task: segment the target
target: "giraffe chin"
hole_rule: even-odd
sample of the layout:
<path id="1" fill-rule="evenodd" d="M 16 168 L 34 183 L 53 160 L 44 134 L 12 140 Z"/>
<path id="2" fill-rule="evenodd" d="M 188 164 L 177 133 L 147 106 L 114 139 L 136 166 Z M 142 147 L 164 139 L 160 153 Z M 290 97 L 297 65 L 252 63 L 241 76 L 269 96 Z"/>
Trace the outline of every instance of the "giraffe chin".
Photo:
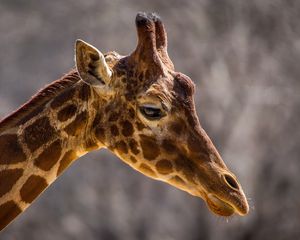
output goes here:
<path id="1" fill-rule="evenodd" d="M 236 212 L 234 207 L 217 197 L 216 195 L 212 194 L 208 194 L 206 200 L 206 202 L 210 210 L 217 215 L 227 217 L 232 215 Z"/>

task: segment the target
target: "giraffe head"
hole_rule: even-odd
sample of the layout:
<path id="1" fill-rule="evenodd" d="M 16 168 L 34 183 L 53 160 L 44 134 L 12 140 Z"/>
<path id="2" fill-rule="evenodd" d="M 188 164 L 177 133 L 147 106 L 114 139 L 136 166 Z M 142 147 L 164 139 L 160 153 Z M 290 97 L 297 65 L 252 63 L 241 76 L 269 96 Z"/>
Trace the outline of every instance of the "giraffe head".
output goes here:
<path id="1" fill-rule="evenodd" d="M 245 215 L 248 211 L 248 204 L 242 189 L 234 174 L 227 168 L 207 134 L 200 125 L 195 108 L 194 97 L 194 85 L 190 78 L 183 74 L 175 71 L 174 66 L 167 53 L 167 36 L 162 22 L 158 16 L 154 14 L 139 13 L 136 18 L 138 41 L 135 51 L 130 56 L 121 56 L 113 51 L 104 55 L 92 46 L 80 40 L 76 41 L 76 64 L 78 72 L 82 80 L 92 87 L 95 97 L 92 105 L 96 113 L 91 130 L 97 142 L 105 146 L 118 155 L 122 160 L 149 177 L 166 182 L 193 195 L 203 198 L 211 210 L 218 215 L 229 216 L 235 213 Z"/>

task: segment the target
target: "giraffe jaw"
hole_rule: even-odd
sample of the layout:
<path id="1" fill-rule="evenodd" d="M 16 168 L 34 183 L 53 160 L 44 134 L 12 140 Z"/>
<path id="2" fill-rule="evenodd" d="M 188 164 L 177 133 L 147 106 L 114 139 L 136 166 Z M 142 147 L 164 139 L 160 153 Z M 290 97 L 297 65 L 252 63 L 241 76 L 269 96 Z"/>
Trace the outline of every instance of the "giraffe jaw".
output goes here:
<path id="1" fill-rule="evenodd" d="M 218 215 L 225 216 L 229 216 L 233 215 L 235 211 L 233 207 L 229 204 L 212 194 L 208 194 L 206 200 L 206 202 L 210 210 L 214 213 Z"/>
<path id="2" fill-rule="evenodd" d="M 245 207 L 241 206 L 241 204 L 238 204 L 230 203 L 227 201 L 221 199 L 215 195 L 210 193 L 206 195 L 206 202 L 210 210 L 214 213 L 221 216 L 225 216 L 225 217 L 233 215 L 235 213 L 236 213 L 242 216 L 246 215 L 248 212 L 248 206 L 246 203 Z"/>

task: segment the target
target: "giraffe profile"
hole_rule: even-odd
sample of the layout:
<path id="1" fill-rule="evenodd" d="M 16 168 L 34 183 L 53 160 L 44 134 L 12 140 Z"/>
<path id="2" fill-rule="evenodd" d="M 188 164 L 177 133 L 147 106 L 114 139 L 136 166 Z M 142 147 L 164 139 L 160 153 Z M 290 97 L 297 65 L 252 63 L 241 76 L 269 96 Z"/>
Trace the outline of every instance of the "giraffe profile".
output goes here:
<path id="1" fill-rule="evenodd" d="M 137 13 L 136 20 L 138 43 L 136 49 L 129 56 L 122 56 L 115 52 L 109 52 L 104 55 L 94 47 L 80 39 L 76 41 L 75 54 L 76 68 L 58 80 L 47 86 L 20 108 L 0 122 L 0 231 L 22 212 L 76 159 L 93 150 L 107 148 L 131 167 L 151 178 L 163 181 L 204 200 L 212 212 L 222 216 L 229 216 L 235 214 L 244 215 L 248 213 L 249 207 L 241 186 L 232 172 L 228 169 L 211 141 L 199 123 L 194 104 L 194 85 L 190 78 L 180 72 L 176 72 L 174 66 L 167 53 L 167 36 L 161 19 L 155 14 Z"/>

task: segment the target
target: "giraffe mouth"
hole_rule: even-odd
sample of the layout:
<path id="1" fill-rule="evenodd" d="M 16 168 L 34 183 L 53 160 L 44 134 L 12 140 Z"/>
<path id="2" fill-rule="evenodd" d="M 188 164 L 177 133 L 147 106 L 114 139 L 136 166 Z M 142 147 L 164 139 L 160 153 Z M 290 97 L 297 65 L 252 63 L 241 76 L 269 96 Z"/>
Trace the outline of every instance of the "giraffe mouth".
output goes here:
<path id="1" fill-rule="evenodd" d="M 232 205 L 222 200 L 215 195 L 213 194 L 208 194 L 206 200 L 206 202 L 210 210 L 214 213 L 221 216 L 230 216 L 232 215 L 236 212 L 240 214 L 240 212 L 235 209 Z"/>

